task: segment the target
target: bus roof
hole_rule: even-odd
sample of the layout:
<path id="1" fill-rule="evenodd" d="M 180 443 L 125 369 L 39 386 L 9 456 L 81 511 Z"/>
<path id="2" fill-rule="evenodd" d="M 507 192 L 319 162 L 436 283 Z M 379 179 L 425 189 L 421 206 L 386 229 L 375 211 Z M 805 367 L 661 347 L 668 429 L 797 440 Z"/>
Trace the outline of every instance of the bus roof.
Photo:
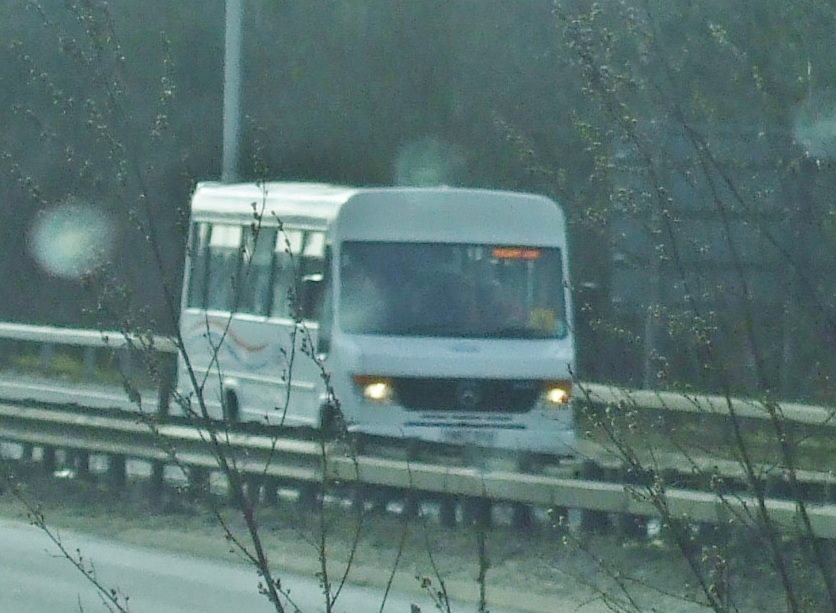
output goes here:
<path id="1" fill-rule="evenodd" d="M 452 242 L 502 242 L 506 244 L 563 245 L 565 238 L 565 223 L 562 209 L 553 201 L 540 195 L 494 190 L 441 187 L 424 188 L 408 187 L 358 188 L 318 183 L 278 182 L 227 184 L 216 182 L 201 182 L 197 186 L 192 199 L 192 220 L 241 224 L 252 223 L 254 212 L 261 212 L 264 225 L 289 224 L 325 229 L 339 216 L 338 240 L 354 240 Z"/>
<path id="2" fill-rule="evenodd" d="M 391 188 L 359 191 L 351 197 L 339 211 L 335 232 L 336 240 L 403 241 L 411 242 L 492 243 L 514 245 L 565 246 L 566 232 L 564 215 L 559 205 L 547 197 L 531 194 L 505 191 L 438 187 L 440 188 Z"/>
<path id="3" fill-rule="evenodd" d="M 357 189 L 353 188 L 319 183 L 277 182 L 226 184 L 218 182 L 202 182 L 197 185 L 192 198 L 191 213 L 194 220 L 222 222 L 251 223 L 255 211 L 261 214 L 264 225 L 275 225 L 278 218 L 282 223 L 311 225 L 324 227 L 334 219 L 339 209 Z"/>

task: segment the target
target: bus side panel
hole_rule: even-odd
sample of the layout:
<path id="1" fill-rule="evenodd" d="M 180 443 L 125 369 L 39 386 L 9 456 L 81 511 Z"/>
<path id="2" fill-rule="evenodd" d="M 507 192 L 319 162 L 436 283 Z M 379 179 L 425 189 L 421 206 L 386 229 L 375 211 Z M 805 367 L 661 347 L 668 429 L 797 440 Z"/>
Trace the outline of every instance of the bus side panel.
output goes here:
<path id="1" fill-rule="evenodd" d="M 223 417 L 222 404 L 232 394 L 237 404 L 239 420 L 274 425 L 315 426 L 318 422 L 322 378 L 313 360 L 302 351 L 309 344 L 304 337 L 309 333 L 314 336 L 317 331 L 295 326 L 292 321 L 186 311 L 181 315 L 181 328 L 185 345 L 212 418 Z M 182 370 L 185 366 L 182 359 L 178 381 L 181 393 L 194 396 L 193 388 Z"/>

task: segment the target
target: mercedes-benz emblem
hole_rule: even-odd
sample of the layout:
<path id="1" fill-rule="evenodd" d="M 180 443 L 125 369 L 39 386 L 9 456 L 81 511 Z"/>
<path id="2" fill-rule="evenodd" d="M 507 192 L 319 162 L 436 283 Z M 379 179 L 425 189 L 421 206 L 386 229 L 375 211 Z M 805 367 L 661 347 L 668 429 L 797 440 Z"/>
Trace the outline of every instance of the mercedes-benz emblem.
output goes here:
<path id="1" fill-rule="evenodd" d="M 475 409 L 482 402 L 482 392 L 480 384 L 476 381 L 470 380 L 459 382 L 456 389 L 456 398 L 459 405 L 462 409 L 469 410 Z"/>

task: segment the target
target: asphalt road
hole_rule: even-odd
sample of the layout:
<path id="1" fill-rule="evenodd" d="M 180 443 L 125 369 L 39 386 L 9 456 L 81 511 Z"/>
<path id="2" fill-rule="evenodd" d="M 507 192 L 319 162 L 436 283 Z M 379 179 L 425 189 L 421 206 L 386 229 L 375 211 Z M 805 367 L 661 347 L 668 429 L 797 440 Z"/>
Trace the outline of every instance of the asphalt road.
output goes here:
<path id="1" fill-rule="evenodd" d="M 129 610 L 133 613 L 265 613 L 275 610 L 257 590 L 258 579 L 252 568 L 243 565 L 213 561 L 137 547 L 70 532 L 61 532 L 63 545 L 72 552 L 78 550 L 104 585 L 128 596 Z M 96 591 L 67 560 L 61 557 L 56 546 L 37 528 L 23 523 L 0 519 L 0 610 L 4 613 L 43 613 L 108 611 Z M 304 613 L 324 611 L 323 597 L 316 579 L 282 572 L 282 585 L 290 588 L 294 604 Z M 381 611 L 382 590 L 347 585 L 334 610 L 340 613 L 360 613 Z M 410 613 L 414 604 L 424 613 L 437 611 L 428 597 L 390 593 L 383 611 L 391 613 Z M 453 612 L 476 613 L 477 606 L 453 603 Z M 502 613 L 493 608 L 491 613 Z M 295 611 L 291 605 L 286 611 Z"/>

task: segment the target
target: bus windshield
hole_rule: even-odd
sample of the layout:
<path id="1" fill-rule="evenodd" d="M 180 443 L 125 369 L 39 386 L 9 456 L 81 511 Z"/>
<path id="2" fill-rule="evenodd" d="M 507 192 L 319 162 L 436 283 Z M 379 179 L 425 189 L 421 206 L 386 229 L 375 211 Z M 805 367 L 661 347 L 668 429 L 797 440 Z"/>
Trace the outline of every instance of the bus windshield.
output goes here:
<path id="1" fill-rule="evenodd" d="M 568 332 L 565 318 L 564 289 L 560 249 L 555 248 L 483 244 L 408 243 L 347 241 L 341 244 L 338 324 L 343 331 L 352 333 L 439 337 L 500 338 L 563 338 Z"/>

